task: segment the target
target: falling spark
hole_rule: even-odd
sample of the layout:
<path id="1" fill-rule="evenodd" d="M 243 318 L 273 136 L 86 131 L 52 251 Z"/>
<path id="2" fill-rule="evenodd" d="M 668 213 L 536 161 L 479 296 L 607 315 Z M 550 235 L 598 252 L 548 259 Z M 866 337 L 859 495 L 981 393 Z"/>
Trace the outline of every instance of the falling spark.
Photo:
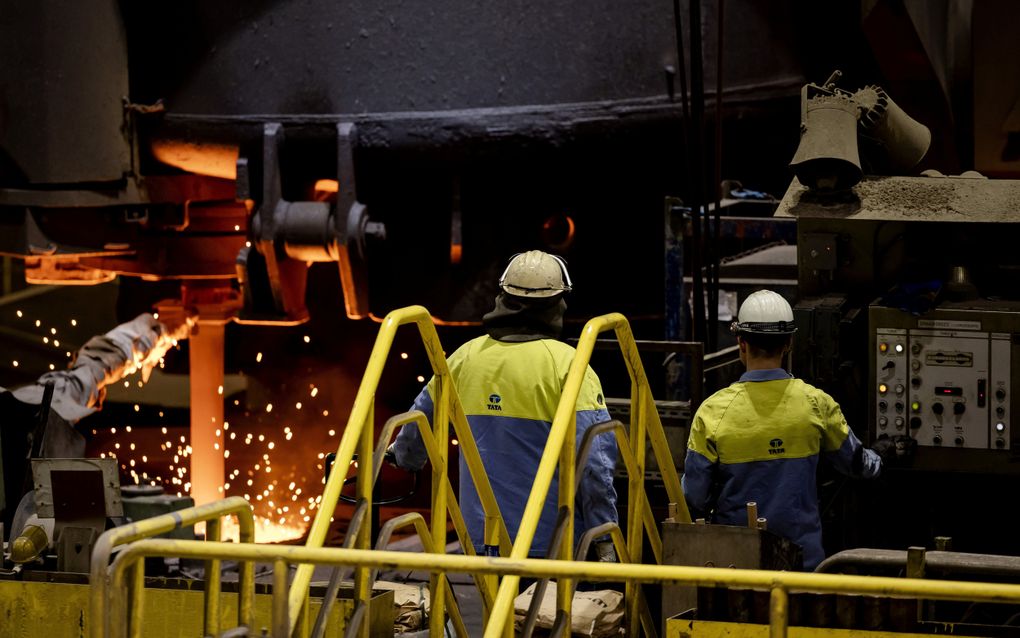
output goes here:
<path id="1" fill-rule="evenodd" d="M 35 326 L 38 327 L 42 326 L 41 325 L 41 320 L 36 320 L 35 322 Z"/>
<path id="2" fill-rule="evenodd" d="M 221 385 L 219 385 L 217 391 L 219 395 L 222 395 L 223 393 L 223 386 Z"/>
<path id="3" fill-rule="evenodd" d="M 272 404 L 270 403 L 268 403 L 265 409 L 267 413 L 271 412 L 273 408 Z"/>
<path id="4" fill-rule="evenodd" d="M 139 412 L 140 411 L 140 407 L 138 404 L 134 404 L 134 410 L 135 412 Z"/>
<path id="5" fill-rule="evenodd" d="M 405 352 L 401 352 L 400 355 L 401 359 L 405 359 L 405 361 L 408 357 L 408 354 Z"/>
<path id="6" fill-rule="evenodd" d="M 57 331 L 56 330 L 55 328 L 51 328 L 50 330 L 51 334 L 55 335 Z"/>
<path id="7" fill-rule="evenodd" d="M 322 414 L 324 417 L 328 417 L 329 413 L 329 411 L 324 409 Z"/>
<path id="8" fill-rule="evenodd" d="M 256 362 L 261 362 L 263 356 L 261 352 L 258 352 L 256 356 Z"/>
<path id="9" fill-rule="evenodd" d="M 296 409 L 300 410 L 301 408 L 302 410 L 302 404 L 301 402 L 297 402 L 295 405 Z"/>
<path id="10" fill-rule="evenodd" d="M 310 336 L 306 335 L 303 338 L 305 343 L 310 343 Z"/>
<path id="11" fill-rule="evenodd" d="M 310 393 L 311 397 L 316 397 L 318 393 L 318 388 L 313 386 Z"/>
<path id="12" fill-rule="evenodd" d="M 13 360 L 12 363 L 13 367 L 17 367 L 19 366 L 19 362 L 17 360 Z"/>
<path id="13" fill-rule="evenodd" d="M 23 317 L 23 314 L 21 310 L 17 310 L 16 313 L 19 318 Z"/>
<path id="14" fill-rule="evenodd" d="M 329 436 L 331 437 L 335 436 L 336 432 L 334 429 L 330 429 L 328 432 Z"/>
<path id="15" fill-rule="evenodd" d="M 416 378 L 419 383 L 426 381 L 422 375 L 420 375 Z"/>
<path id="16" fill-rule="evenodd" d="M 49 343 L 49 338 L 44 336 L 42 339 L 43 343 Z"/>
<path id="17" fill-rule="evenodd" d="M 49 364 L 49 369 L 51 370 L 55 370 L 55 365 L 53 364 Z"/>

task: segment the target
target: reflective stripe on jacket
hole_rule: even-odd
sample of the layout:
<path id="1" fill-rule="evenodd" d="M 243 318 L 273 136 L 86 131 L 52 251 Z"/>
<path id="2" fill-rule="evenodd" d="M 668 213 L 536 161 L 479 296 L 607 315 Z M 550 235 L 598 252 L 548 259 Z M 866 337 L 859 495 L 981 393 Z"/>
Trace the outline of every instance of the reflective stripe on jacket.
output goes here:
<path id="1" fill-rule="evenodd" d="M 515 539 L 551 427 L 560 396 L 575 351 L 571 346 L 549 338 L 524 342 L 501 342 L 485 335 L 466 343 L 448 358 L 448 364 L 498 504 L 511 537 Z M 575 537 L 598 524 L 617 521 L 616 494 L 612 480 L 616 459 L 616 439 L 610 434 L 599 435 L 592 446 L 577 495 L 575 514 Z M 577 446 L 589 426 L 609 419 L 598 377 L 589 366 L 576 404 Z M 473 545 L 481 553 L 484 541 L 484 514 L 465 462 L 461 454 L 459 501 Z M 428 458 L 416 425 L 403 426 L 393 446 L 397 464 L 410 469 L 420 469 Z M 545 556 L 555 524 L 558 498 L 558 481 L 553 478 L 529 556 Z M 434 377 L 417 397 L 412 408 L 423 411 L 432 423 Z"/>
<path id="2" fill-rule="evenodd" d="M 812 570 L 824 557 L 817 497 L 816 474 L 819 456 L 824 456 L 839 472 L 868 479 L 881 473 L 881 460 L 873 451 L 865 449 L 849 427 L 837 403 L 826 393 L 778 369 L 748 372 L 736 383 L 714 394 L 699 407 L 690 432 L 683 481 L 684 496 L 692 509 L 711 514 L 712 523 L 746 525 L 746 502 L 757 502 L 759 516 L 766 518 L 768 529 L 802 545 L 805 569 Z"/>

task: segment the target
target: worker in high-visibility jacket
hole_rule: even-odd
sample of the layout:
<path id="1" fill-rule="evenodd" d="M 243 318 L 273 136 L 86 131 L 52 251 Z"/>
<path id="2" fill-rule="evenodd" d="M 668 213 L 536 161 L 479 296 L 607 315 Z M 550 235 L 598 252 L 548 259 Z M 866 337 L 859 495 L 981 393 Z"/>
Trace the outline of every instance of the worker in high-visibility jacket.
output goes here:
<path id="1" fill-rule="evenodd" d="M 837 470 L 853 477 L 872 478 L 880 474 L 883 461 L 896 457 L 895 443 L 887 438 L 877 442 L 875 450 L 865 448 L 847 424 L 838 404 L 826 393 L 792 376 L 782 366 L 783 357 L 790 349 L 795 328 L 790 305 L 780 294 L 765 289 L 752 294 L 745 300 L 732 327 L 737 336 L 740 358 L 747 370 L 737 382 L 713 394 L 697 409 L 690 432 L 683 479 L 684 495 L 691 510 L 717 524 L 747 525 L 747 502 L 756 502 L 759 515 L 767 519 L 767 528 L 802 546 L 805 570 L 813 570 L 824 558 L 816 482 L 818 459 L 824 457 Z"/>
<path id="2" fill-rule="evenodd" d="M 558 257 L 536 250 L 514 256 L 500 279 L 501 293 L 496 297 L 495 308 L 482 319 L 487 334 L 467 342 L 448 357 L 448 365 L 497 502 L 511 538 L 515 540 L 575 350 L 558 339 L 566 306 L 563 296 L 572 286 L 565 262 Z M 618 521 L 613 475 L 616 458 L 615 437 L 607 433 L 596 436 L 584 469 L 576 499 L 574 528 L 576 537 L 596 525 Z M 589 366 L 576 403 L 577 445 L 589 426 L 609 420 L 599 379 Z M 461 455 L 459 501 L 471 540 L 479 554 L 484 551 L 485 515 L 464 459 Z M 416 424 L 405 425 L 389 448 L 396 466 L 412 470 L 420 469 L 428 458 Z M 557 518 L 558 484 L 553 478 L 528 556 L 545 557 Z M 413 408 L 433 418 L 434 377 L 414 400 Z M 600 560 L 615 560 L 611 542 L 605 540 L 595 543 Z"/>

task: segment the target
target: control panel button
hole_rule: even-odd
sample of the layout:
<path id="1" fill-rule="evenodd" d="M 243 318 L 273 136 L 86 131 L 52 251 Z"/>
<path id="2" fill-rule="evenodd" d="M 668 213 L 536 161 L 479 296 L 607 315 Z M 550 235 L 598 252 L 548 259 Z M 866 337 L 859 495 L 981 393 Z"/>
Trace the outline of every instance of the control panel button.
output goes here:
<path id="1" fill-rule="evenodd" d="M 898 413 L 902 413 L 904 409 L 904 404 L 901 402 L 896 402 L 894 406 L 896 412 Z"/>
<path id="2" fill-rule="evenodd" d="M 921 366 L 921 362 L 916 359 L 911 361 L 911 370 L 916 371 L 920 370 Z"/>
<path id="3" fill-rule="evenodd" d="M 922 346 L 920 342 L 915 342 L 911 344 L 911 352 L 915 355 L 919 354 L 922 350 Z"/>
<path id="4" fill-rule="evenodd" d="M 904 348 L 903 344 L 897 343 L 894 347 L 894 351 L 898 354 L 900 354 L 904 352 Z"/>
<path id="5" fill-rule="evenodd" d="M 922 426 L 922 421 L 920 417 L 915 417 L 910 418 L 910 425 L 911 429 L 918 429 Z"/>
<path id="6" fill-rule="evenodd" d="M 913 401 L 911 404 L 911 411 L 915 413 L 920 412 L 922 407 L 920 402 L 918 401 Z"/>
<path id="7" fill-rule="evenodd" d="M 884 353 L 888 352 L 889 348 L 889 344 L 885 342 L 881 342 L 878 344 L 878 348 L 880 353 Z"/>
<path id="8" fill-rule="evenodd" d="M 878 392 L 883 395 L 887 393 L 888 389 L 887 385 L 883 383 L 880 383 L 878 387 Z"/>
<path id="9" fill-rule="evenodd" d="M 904 424 L 904 418 L 902 417 L 895 417 L 894 422 L 894 424 L 897 430 L 901 430 L 903 428 Z"/>
<path id="10" fill-rule="evenodd" d="M 1004 432 L 1005 428 L 1005 423 L 1003 422 L 997 422 L 995 425 L 995 432 L 1000 433 Z"/>
<path id="11" fill-rule="evenodd" d="M 932 410 L 935 414 L 940 415 L 944 412 L 944 408 L 943 404 L 939 402 L 935 402 L 932 406 Z"/>
<path id="12" fill-rule="evenodd" d="M 1005 400 L 1006 394 L 1005 390 L 1002 388 L 998 388 L 995 393 L 995 396 L 997 400 L 1001 402 Z"/>
<path id="13" fill-rule="evenodd" d="M 878 420 L 878 425 L 881 429 L 885 429 L 887 426 L 888 422 L 888 418 L 884 416 L 880 416 Z"/>
<path id="14" fill-rule="evenodd" d="M 1005 440 L 1001 437 L 1000 437 L 996 439 L 995 443 L 996 447 L 1001 449 L 1005 447 Z"/>
<path id="15" fill-rule="evenodd" d="M 921 384 L 921 378 L 917 377 L 913 377 L 911 380 L 911 385 L 915 388 L 919 388 Z"/>
<path id="16" fill-rule="evenodd" d="M 964 438 L 962 435 L 958 435 L 954 438 L 954 442 L 956 446 L 958 446 L 962 447 L 964 444 Z"/>
<path id="17" fill-rule="evenodd" d="M 901 395 L 905 392 L 905 387 L 901 384 L 897 384 L 895 387 L 895 392 L 897 395 Z"/>
<path id="18" fill-rule="evenodd" d="M 954 414 L 959 415 L 963 414 L 965 412 L 966 408 L 965 404 L 961 402 L 957 402 L 953 404 L 953 410 Z"/>
<path id="19" fill-rule="evenodd" d="M 938 446 L 942 444 L 942 436 L 938 434 L 936 434 L 935 436 L 934 434 L 932 441 L 934 445 Z"/>
<path id="20" fill-rule="evenodd" d="M 995 411 L 997 416 L 1001 418 L 1005 415 L 1005 408 L 1001 406 L 997 406 Z"/>
<path id="21" fill-rule="evenodd" d="M 883 400 L 884 401 L 879 401 L 878 406 L 878 408 L 880 412 L 884 412 L 887 410 L 888 406 L 887 402 Z"/>

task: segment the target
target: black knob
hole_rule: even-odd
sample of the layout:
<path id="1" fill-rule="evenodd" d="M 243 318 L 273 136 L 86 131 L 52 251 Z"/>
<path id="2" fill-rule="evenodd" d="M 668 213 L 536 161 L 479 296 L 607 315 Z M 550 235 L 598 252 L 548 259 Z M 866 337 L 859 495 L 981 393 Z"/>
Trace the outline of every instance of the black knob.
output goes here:
<path id="1" fill-rule="evenodd" d="M 942 403 L 937 402 L 932 404 L 932 409 L 935 414 L 940 415 L 943 413 L 944 408 Z"/>
<path id="2" fill-rule="evenodd" d="M 936 445 L 941 445 L 942 443 L 942 436 L 937 434 L 933 436 L 933 444 Z"/>
<path id="3" fill-rule="evenodd" d="M 996 439 L 995 444 L 997 448 L 1004 448 L 1005 444 L 1005 443 L 1004 439 L 1000 437 Z"/>
<path id="4" fill-rule="evenodd" d="M 966 408 L 965 404 L 961 402 L 954 403 L 953 410 L 955 415 L 959 415 L 963 414 Z"/>
<path id="5" fill-rule="evenodd" d="M 911 382 L 912 386 L 916 388 L 920 386 L 921 384 L 921 378 L 917 377 L 912 377 Z"/>
<path id="6" fill-rule="evenodd" d="M 912 429 L 916 429 L 920 428 L 922 423 L 921 418 L 915 416 L 910 419 L 910 426 Z"/>
<path id="7" fill-rule="evenodd" d="M 1004 416 L 1005 412 L 1005 411 L 1004 407 L 1000 406 L 999 405 L 996 409 L 996 415 L 1000 417 Z"/>
<path id="8" fill-rule="evenodd" d="M 964 437 L 957 435 L 954 440 L 955 445 L 959 446 L 963 446 L 964 442 Z"/>
<path id="9" fill-rule="evenodd" d="M 879 411 L 884 412 L 887 410 L 888 405 L 886 401 L 880 401 L 878 404 Z"/>
<path id="10" fill-rule="evenodd" d="M 882 370 L 894 369 L 895 367 L 895 362 L 889 359 L 883 367 Z"/>
<path id="11" fill-rule="evenodd" d="M 897 402 L 894 404 L 895 410 L 898 413 L 902 413 L 904 408 L 904 404 L 901 402 Z"/>
<path id="12" fill-rule="evenodd" d="M 1000 388 L 998 388 L 995 393 L 995 396 L 997 400 L 1002 401 L 1005 399 L 1006 393 L 1004 389 Z"/>
<path id="13" fill-rule="evenodd" d="M 921 353 L 920 352 L 922 348 L 921 344 L 917 342 L 914 342 L 911 346 L 911 352 L 916 355 L 916 354 Z"/>

